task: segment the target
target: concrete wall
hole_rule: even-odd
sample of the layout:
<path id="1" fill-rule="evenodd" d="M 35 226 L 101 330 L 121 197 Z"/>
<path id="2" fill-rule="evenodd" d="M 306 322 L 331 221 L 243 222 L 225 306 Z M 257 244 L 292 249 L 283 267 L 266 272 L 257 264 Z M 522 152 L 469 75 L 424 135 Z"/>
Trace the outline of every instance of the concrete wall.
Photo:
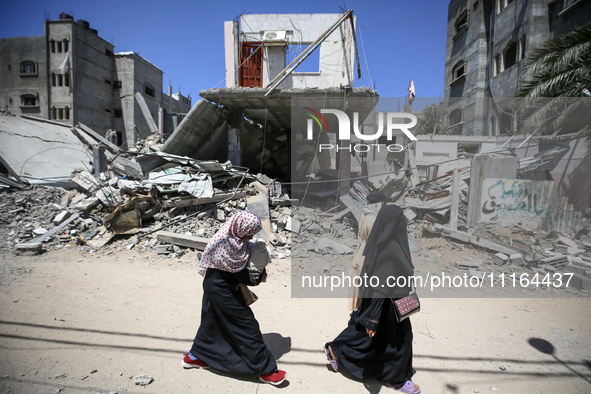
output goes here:
<path id="1" fill-rule="evenodd" d="M 529 228 L 572 234 L 585 227 L 589 220 L 585 220 L 580 212 L 575 210 L 573 204 L 568 204 L 568 198 L 560 196 L 552 181 L 532 181 L 516 179 L 494 178 L 483 179 L 479 215 L 476 222 L 498 223 L 507 226 L 519 224 Z"/>
<path id="2" fill-rule="evenodd" d="M 128 148 L 132 148 L 139 139 L 149 136 L 151 132 L 147 122 L 134 97 L 135 92 L 140 92 L 145 100 L 152 117 L 157 125 L 159 117 L 158 113 L 165 94 L 162 93 L 162 71 L 155 66 L 138 55 L 130 52 L 131 53 L 121 53 L 116 55 L 116 74 L 122 85 L 120 99 L 123 118 L 115 123 L 115 130 L 120 131 L 122 126 L 125 133 L 125 141 Z M 146 93 L 146 87 L 152 88 L 154 94 L 154 98 Z"/>
<path id="3" fill-rule="evenodd" d="M 0 108 L 16 115 L 26 114 L 70 124 L 83 123 L 98 133 L 104 135 L 110 130 L 115 130 L 123 137 L 125 147 L 132 147 L 139 138 L 149 135 L 150 130 L 134 99 L 135 91 L 141 92 L 157 125 L 160 109 L 163 106 L 165 132 L 171 132 L 191 107 L 191 100 L 179 93 L 175 95 L 162 94 L 162 71 L 133 52 L 128 52 L 130 60 L 121 60 L 117 65 L 113 45 L 101 38 L 88 22 L 82 20 L 74 21 L 71 17 L 57 20 L 45 21 L 45 36 L 33 37 L 17 37 L 0 39 Z M 37 74 L 20 76 L 20 63 L 24 60 L 32 60 L 37 66 Z M 36 106 L 21 106 L 21 97 L 24 93 L 38 97 Z M 52 50 L 51 42 L 67 43 L 67 48 L 62 45 L 61 50 Z M 60 75 L 63 84 L 53 84 L 52 75 Z M 145 94 L 146 84 L 153 88 L 153 97 Z M 67 74 L 70 83 L 63 82 Z M 117 85 L 117 81 L 121 81 L 121 89 Z M 60 112 L 63 118 L 55 118 Z"/>
<path id="4" fill-rule="evenodd" d="M 113 45 L 102 39 L 94 32 L 82 25 L 71 20 L 46 21 L 46 35 L 48 42 L 53 39 L 60 40 L 71 36 L 69 55 L 69 64 L 71 76 L 70 87 L 51 88 L 52 94 L 50 107 L 61 107 L 68 105 L 73 108 L 70 123 L 75 124 L 79 122 L 104 135 L 107 129 L 111 129 L 113 125 L 113 89 L 112 82 L 115 78 L 115 68 L 113 52 Z M 50 53 L 50 70 L 58 72 L 66 56 L 64 53 Z"/>
<path id="5" fill-rule="evenodd" d="M 17 37 L 0 39 L 0 67 L 2 67 L 0 74 L 0 110 L 6 110 L 15 115 L 31 115 L 47 119 L 48 113 L 47 68 L 47 60 L 45 46 L 45 40 L 43 36 L 35 37 Z M 34 74 L 20 74 L 20 63 L 29 60 L 36 64 L 38 71 Z M 32 95 L 38 98 L 36 106 L 22 106 L 21 95 Z"/>
<path id="6" fill-rule="evenodd" d="M 353 86 L 354 74 L 356 69 L 354 44 L 351 25 L 350 21 L 346 20 L 315 50 L 319 52 L 319 59 L 318 72 L 302 73 L 295 72 L 282 83 L 279 87 L 288 88 L 308 88 L 312 87 L 325 88 L 343 85 Z M 265 15 L 241 15 L 240 20 L 240 40 L 247 42 L 261 42 L 264 31 L 284 30 L 289 43 L 296 45 L 306 45 L 315 41 L 340 18 L 343 14 L 269 14 Z M 288 46 L 287 42 L 285 46 L 269 46 L 264 50 L 263 67 L 263 87 L 267 85 L 285 66 L 286 53 Z M 226 45 L 226 61 L 227 77 L 232 67 L 227 40 Z"/>

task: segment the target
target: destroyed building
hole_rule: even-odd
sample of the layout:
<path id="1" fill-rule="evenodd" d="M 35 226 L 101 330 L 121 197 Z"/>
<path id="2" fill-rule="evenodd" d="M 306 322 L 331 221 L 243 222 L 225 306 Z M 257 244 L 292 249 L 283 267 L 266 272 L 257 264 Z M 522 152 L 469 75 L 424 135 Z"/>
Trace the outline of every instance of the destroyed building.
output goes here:
<path id="1" fill-rule="evenodd" d="M 576 0 L 481 0 L 477 1 L 453 0 L 449 2 L 444 85 L 444 99 L 449 113 L 448 122 L 454 134 L 482 136 L 492 136 L 515 133 L 515 106 L 513 101 L 503 99 L 515 97 L 525 71 L 524 60 L 549 39 L 571 30 L 576 26 L 587 24 L 591 21 L 591 2 Z"/>
<path id="2" fill-rule="evenodd" d="M 191 108 L 191 99 L 179 93 L 173 95 L 170 87 L 167 94 L 162 93 L 162 71 L 145 59 L 133 52 L 114 53 L 114 46 L 99 36 L 97 30 L 91 27 L 89 22 L 81 19 L 76 20 L 70 15 L 62 12 L 58 20 L 45 20 L 45 36 L 0 38 L 0 63 L 5 67 L 0 75 L 0 110 L 16 115 L 27 115 L 54 121 L 72 126 L 82 122 L 115 144 L 131 150 L 139 140 L 156 132 L 168 136 Z"/>
<path id="3" fill-rule="evenodd" d="M 377 93 L 369 88 L 352 86 L 360 71 L 355 34 L 355 16 L 349 11 L 342 14 L 298 14 L 242 15 L 235 21 L 225 22 L 226 87 L 199 91 L 203 100 L 197 103 L 162 148 L 163 152 L 203 159 L 231 160 L 233 164 L 247 167 L 275 178 L 290 179 L 292 132 L 292 100 L 313 98 L 325 100 L 327 107 L 346 108 L 349 100 L 359 98 L 377 99 Z M 342 155 L 343 164 L 339 168 L 344 179 L 349 177 L 349 155 Z M 369 101 L 368 107 L 363 109 L 366 117 L 377 101 Z M 329 160 L 323 160 L 320 165 L 325 169 L 332 167 Z"/>
<path id="4" fill-rule="evenodd" d="M 93 252 L 112 244 L 130 249 L 155 250 L 158 254 L 175 258 L 189 250 L 201 251 L 221 224 L 236 210 L 249 209 L 260 215 L 264 227 L 260 237 L 268 241 L 276 261 L 292 257 L 292 268 L 298 267 L 298 257 L 307 262 L 317 256 L 350 254 L 356 227 L 370 190 L 380 190 L 403 208 L 412 233 L 409 242 L 414 253 L 429 237 L 447 238 L 449 249 L 479 249 L 482 262 L 453 261 L 457 269 L 510 271 L 517 267 L 543 273 L 569 269 L 577 273 L 578 289 L 591 289 L 590 156 L 578 134 L 555 137 L 531 135 L 502 136 L 420 135 L 413 143 L 399 131 L 395 141 L 405 149 L 394 153 L 374 146 L 362 151 L 346 150 L 314 151 L 316 142 L 338 146 L 336 117 L 326 117 L 325 134 L 312 127 L 313 140 L 300 137 L 312 120 L 301 112 L 307 107 L 338 108 L 351 119 L 363 120 L 374 111 L 379 95 L 369 88 L 354 88 L 353 81 L 359 69 L 354 34 L 355 17 L 349 12 L 342 14 L 246 15 L 225 24 L 227 87 L 200 91 L 200 99 L 165 142 L 138 151 L 118 146 L 89 125 L 3 114 L 0 118 L 0 161 L 4 166 L 0 180 L 0 198 L 1 248 L 35 252 L 77 244 Z M 160 137 L 150 107 L 141 105 L 145 92 L 131 91 L 152 135 Z M 373 135 L 380 122 L 373 119 L 359 126 L 364 134 Z M 121 53 L 120 59 L 150 67 L 134 53 Z M 308 56 L 316 68 L 300 70 Z M 329 273 L 338 268 L 319 265 L 314 267 Z M 288 54 L 299 45 L 300 55 Z M 61 187 L 47 191 L 41 185 Z"/>

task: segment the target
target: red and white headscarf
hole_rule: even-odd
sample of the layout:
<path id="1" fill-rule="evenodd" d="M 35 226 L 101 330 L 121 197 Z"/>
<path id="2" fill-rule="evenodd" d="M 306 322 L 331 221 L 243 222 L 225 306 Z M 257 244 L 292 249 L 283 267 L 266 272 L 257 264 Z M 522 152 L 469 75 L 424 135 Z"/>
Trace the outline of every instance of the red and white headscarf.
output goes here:
<path id="1" fill-rule="evenodd" d="M 201 258 L 198 271 L 201 275 L 205 275 L 207 268 L 213 268 L 229 272 L 237 272 L 244 268 L 249 259 L 250 253 L 249 245 L 247 241 L 262 229 L 261 221 L 255 213 L 250 211 L 238 211 L 224 223 L 207 244 Z"/>

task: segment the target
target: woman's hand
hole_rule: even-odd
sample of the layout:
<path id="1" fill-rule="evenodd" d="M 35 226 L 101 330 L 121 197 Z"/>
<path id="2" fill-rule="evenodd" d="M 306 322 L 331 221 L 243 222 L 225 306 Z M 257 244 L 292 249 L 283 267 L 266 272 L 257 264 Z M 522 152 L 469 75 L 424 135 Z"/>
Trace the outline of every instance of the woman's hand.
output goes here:
<path id="1" fill-rule="evenodd" d="M 376 330 L 371 330 L 367 328 L 366 329 L 367 334 L 371 337 L 374 337 L 376 332 L 374 331 Z"/>

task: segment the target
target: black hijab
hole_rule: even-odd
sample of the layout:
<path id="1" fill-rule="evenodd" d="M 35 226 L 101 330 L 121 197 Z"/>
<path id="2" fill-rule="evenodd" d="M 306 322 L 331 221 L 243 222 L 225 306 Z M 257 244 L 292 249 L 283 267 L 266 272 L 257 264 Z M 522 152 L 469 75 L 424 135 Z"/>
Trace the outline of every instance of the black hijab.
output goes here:
<path id="1" fill-rule="evenodd" d="M 401 208 L 395 205 L 385 205 L 378 213 L 376 219 L 369 236 L 363 253 L 365 260 L 361 273 L 362 279 L 367 275 L 367 287 L 362 286 L 360 292 L 361 298 L 391 297 L 398 298 L 407 296 L 411 288 L 408 278 L 414 274 L 414 268 L 411 258 L 406 225 L 406 219 Z M 392 287 L 387 285 L 387 281 L 390 276 L 395 279 L 401 277 L 399 283 L 401 287 L 396 286 Z M 379 284 L 376 288 L 369 285 L 371 276 L 379 278 Z"/>

